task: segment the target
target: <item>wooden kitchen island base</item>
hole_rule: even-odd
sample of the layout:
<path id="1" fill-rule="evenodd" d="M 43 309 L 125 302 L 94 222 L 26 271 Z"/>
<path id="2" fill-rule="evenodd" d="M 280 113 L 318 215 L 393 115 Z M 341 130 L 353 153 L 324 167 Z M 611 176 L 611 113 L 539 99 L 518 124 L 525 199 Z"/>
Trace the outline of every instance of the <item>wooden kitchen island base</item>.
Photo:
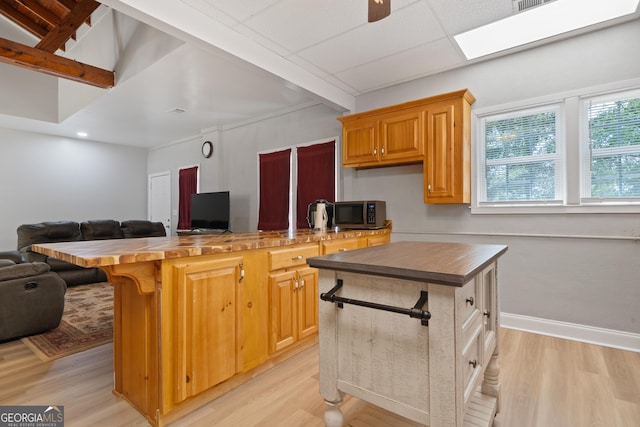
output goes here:
<path id="1" fill-rule="evenodd" d="M 327 403 L 325 422 L 328 427 L 342 426 L 343 421 L 339 406 L 345 393 L 369 402 L 416 422 L 436 427 L 491 426 L 499 405 L 500 391 L 498 357 L 497 260 L 506 250 L 506 246 L 411 242 L 398 242 L 380 247 L 308 259 L 309 265 L 320 269 L 319 280 L 320 307 L 319 312 L 320 358 L 320 392 Z"/>
<path id="2" fill-rule="evenodd" d="M 145 416 L 151 425 L 164 426 L 265 371 L 318 341 L 317 270 L 307 265 L 307 259 L 319 255 L 389 243 L 391 227 L 389 222 L 384 230 L 329 230 L 320 233 L 309 230 L 181 236 L 68 242 L 33 245 L 35 251 L 85 267 L 99 267 L 106 271 L 109 280 L 114 286 L 114 393 L 127 401 Z"/>

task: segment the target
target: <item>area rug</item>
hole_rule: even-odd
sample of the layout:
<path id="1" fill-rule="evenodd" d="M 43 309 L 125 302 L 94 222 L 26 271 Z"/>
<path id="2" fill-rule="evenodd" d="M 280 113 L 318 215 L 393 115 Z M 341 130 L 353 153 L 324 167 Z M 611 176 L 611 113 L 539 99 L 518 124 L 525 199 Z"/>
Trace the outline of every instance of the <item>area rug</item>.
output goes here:
<path id="1" fill-rule="evenodd" d="M 65 306 L 61 323 L 58 328 L 41 334 L 21 339 L 41 360 L 46 361 L 52 360 L 83 351 L 113 341 L 113 285 L 107 282 L 68 287 L 65 297 Z"/>

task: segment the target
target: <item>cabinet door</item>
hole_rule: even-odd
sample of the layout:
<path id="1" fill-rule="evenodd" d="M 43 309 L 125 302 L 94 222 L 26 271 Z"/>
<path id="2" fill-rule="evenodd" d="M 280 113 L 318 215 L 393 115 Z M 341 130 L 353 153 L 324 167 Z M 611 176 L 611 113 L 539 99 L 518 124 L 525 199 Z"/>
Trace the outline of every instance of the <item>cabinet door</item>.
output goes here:
<path id="1" fill-rule="evenodd" d="M 297 270 L 297 289 L 294 283 L 294 290 L 297 294 L 298 323 L 298 339 L 302 339 L 315 333 L 318 329 L 318 295 L 317 291 L 318 273 L 316 268 L 307 267 Z"/>
<path id="2" fill-rule="evenodd" d="M 424 148 L 423 133 L 423 113 L 420 109 L 403 113 L 395 113 L 384 116 L 380 121 L 380 161 L 383 163 L 398 163 L 418 161 L 423 161 Z"/>
<path id="3" fill-rule="evenodd" d="M 451 199 L 455 194 L 455 178 L 454 173 L 456 169 L 454 139 L 454 104 L 431 105 L 427 114 L 427 148 L 424 171 L 425 185 L 425 202 L 435 203 L 439 200 Z"/>
<path id="4" fill-rule="evenodd" d="M 270 347 L 272 352 L 278 351 L 294 343 L 297 339 L 297 295 L 294 291 L 294 286 L 296 283 L 296 271 L 285 271 L 283 272 L 270 274 L 270 296 L 271 304 L 270 308 L 271 326 L 271 334 Z"/>
<path id="5" fill-rule="evenodd" d="M 459 100 L 429 105 L 427 113 L 427 133 L 426 150 L 424 164 L 424 203 L 470 203 L 470 146 L 469 105 Z"/>
<path id="6" fill-rule="evenodd" d="M 365 166 L 379 163 L 380 154 L 377 145 L 377 129 L 378 123 L 376 119 L 372 118 L 368 118 L 343 123 L 343 138 L 342 142 L 343 146 L 343 166 Z"/>
<path id="7" fill-rule="evenodd" d="M 174 274 L 177 280 L 176 316 L 177 340 L 176 344 L 178 381 L 177 400 L 181 401 L 221 382 L 229 378 L 239 371 L 242 363 L 239 337 L 240 331 L 239 289 L 242 267 L 242 257 L 189 263 L 175 266 Z"/>

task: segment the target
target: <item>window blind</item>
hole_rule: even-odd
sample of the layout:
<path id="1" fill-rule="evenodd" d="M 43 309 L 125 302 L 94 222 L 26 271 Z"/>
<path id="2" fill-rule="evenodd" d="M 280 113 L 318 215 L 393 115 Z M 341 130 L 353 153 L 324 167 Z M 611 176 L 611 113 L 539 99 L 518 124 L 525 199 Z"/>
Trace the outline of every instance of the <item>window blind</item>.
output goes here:
<path id="1" fill-rule="evenodd" d="M 501 115 L 487 117 L 481 120 L 483 142 L 481 150 L 481 169 L 479 202 L 484 203 L 512 203 L 519 204 L 525 202 L 561 203 L 562 195 L 562 172 L 565 164 L 560 156 L 559 107 L 551 106 Z"/>
<path id="2" fill-rule="evenodd" d="M 583 152 L 581 165 L 582 175 L 582 198 L 583 202 L 627 200 L 640 200 L 640 91 L 603 97 L 586 99 L 583 103 L 583 122 L 586 129 L 582 131 L 586 136 L 583 141 Z"/>

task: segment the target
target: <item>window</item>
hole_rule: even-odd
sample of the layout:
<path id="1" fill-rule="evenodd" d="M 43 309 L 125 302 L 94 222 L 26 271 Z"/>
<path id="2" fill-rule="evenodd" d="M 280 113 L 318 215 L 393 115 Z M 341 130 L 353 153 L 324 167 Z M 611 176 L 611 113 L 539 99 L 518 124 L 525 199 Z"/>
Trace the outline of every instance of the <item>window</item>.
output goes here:
<path id="1" fill-rule="evenodd" d="M 483 117 L 480 121 L 482 143 L 479 157 L 481 174 L 479 178 L 479 203 L 502 204 L 561 203 L 564 198 L 563 189 L 563 170 L 564 160 L 562 156 L 561 109 L 559 104 L 537 108 Z"/>
<path id="2" fill-rule="evenodd" d="M 476 130 L 475 173 L 472 214 L 551 213 L 640 213 L 640 78 L 633 89 L 615 83 L 588 90 L 573 90 L 568 92 L 476 111 L 477 123 Z"/>
<path id="3" fill-rule="evenodd" d="M 280 151 L 259 153 L 258 157 L 260 200 L 259 198 L 258 230 L 281 230 L 289 228 L 304 228 L 308 226 L 306 215 L 308 203 L 319 199 L 326 199 L 332 202 L 336 200 L 337 164 L 336 150 L 338 145 L 335 139 L 328 141 L 317 141 L 288 148 Z M 277 164 L 270 165 L 264 161 L 278 157 Z M 277 194 L 277 198 L 269 195 Z M 272 179 L 277 175 L 278 180 Z"/>
<path id="4" fill-rule="evenodd" d="M 627 202 L 640 201 L 640 90 L 639 91 L 584 99 L 581 105 L 582 121 L 581 143 L 582 159 L 581 165 L 582 177 L 581 199 L 583 203 L 606 202 Z"/>

